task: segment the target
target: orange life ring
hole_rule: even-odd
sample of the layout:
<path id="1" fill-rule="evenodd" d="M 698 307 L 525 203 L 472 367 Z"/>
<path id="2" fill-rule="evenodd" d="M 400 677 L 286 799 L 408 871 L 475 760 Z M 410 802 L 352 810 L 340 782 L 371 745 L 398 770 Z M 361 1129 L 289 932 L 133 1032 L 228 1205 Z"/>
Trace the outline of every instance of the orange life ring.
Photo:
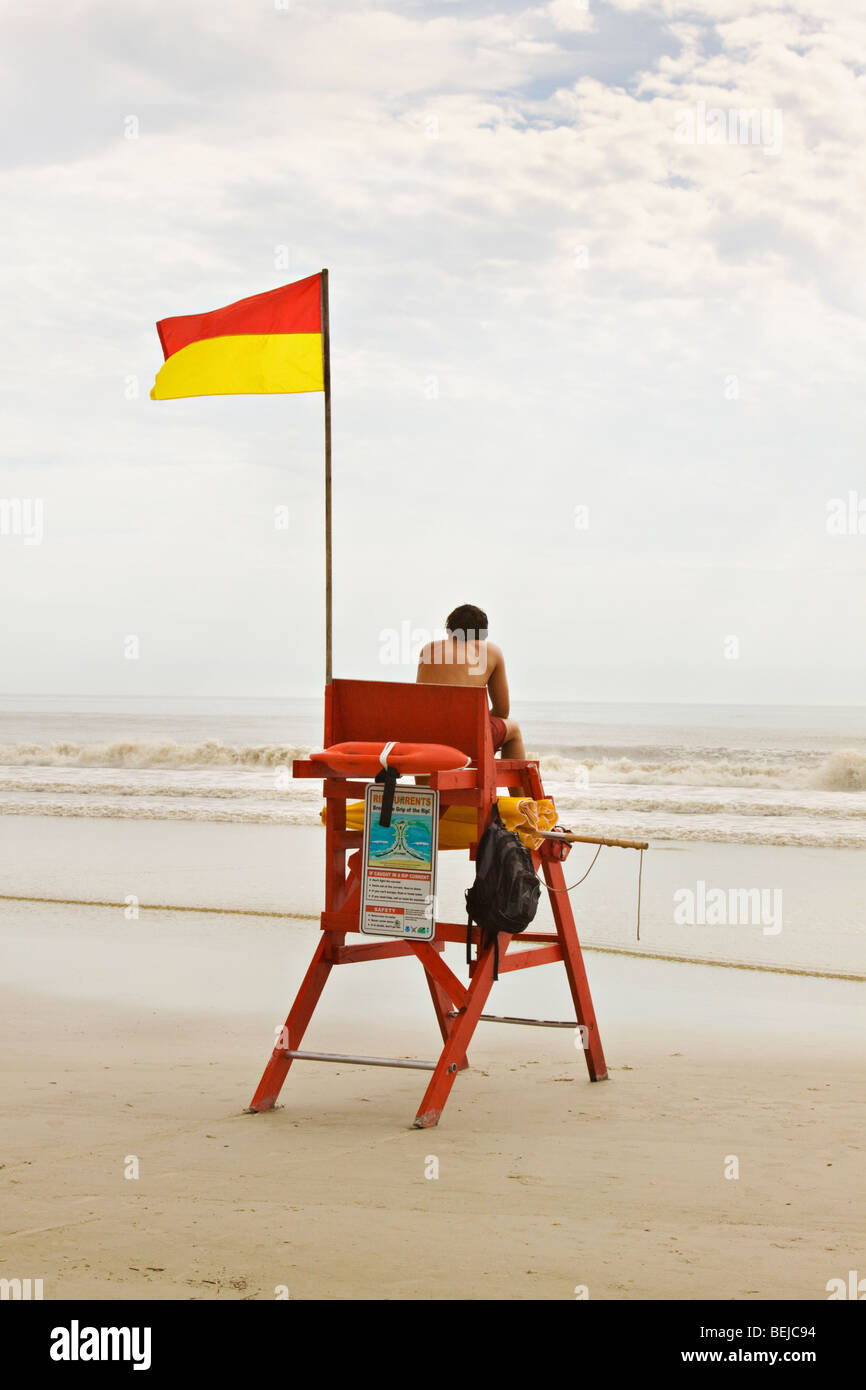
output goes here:
<path id="1" fill-rule="evenodd" d="M 343 742 L 312 755 L 312 761 L 323 763 L 332 770 L 345 776 L 374 777 L 386 767 L 394 768 L 399 774 L 418 774 L 466 768 L 471 760 L 461 751 L 449 746 L 406 742 Z"/>

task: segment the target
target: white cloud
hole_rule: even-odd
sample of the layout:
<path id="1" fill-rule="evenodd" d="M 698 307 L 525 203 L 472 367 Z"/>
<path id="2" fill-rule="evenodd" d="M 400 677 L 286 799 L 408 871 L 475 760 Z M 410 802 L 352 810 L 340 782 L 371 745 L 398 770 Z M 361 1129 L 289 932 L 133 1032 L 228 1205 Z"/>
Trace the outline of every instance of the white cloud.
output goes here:
<path id="1" fill-rule="evenodd" d="M 330 265 L 334 346 L 338 666 L 373 675 L 378 631 L 405 618 L 430 627 L 459 598 L 486 603 L 506 631 L 518 687 L 589 695 L 626 667 L 634 672 L 633 698 L 715 688 L 697 638 L 741 589 L 744 621 L 763 621 L 777 671 L 798 665 L 811 690 L 837 679 L 866 699 L 837 596 L 840 575 L 851 586 L 850 548 L 827 546 L 819 498 L 858 484 L 861 448 L 855 413 L 863 367 L 859 19 L 855 6 L 716 4 L 565 5 L 487 13 L 331 6 L 292 8 L 80 3 L 42 27 L 14 6 L 10 21 L 10 101 L 23 103 L 4 183 L 3 286 L 17 326 L 5 342 L 7 496 L 44 487 L 51 521 L 45 546 L 26 555 L 0 537 L 0 562 L 22 595 L 8 687 L 69 688 L 70 651 L 86 688 L 111 688 L 110 635 L 140 620 L 159 636 L 160 665 L 139 678 L 186 692 L 206 670 L 209 689 L 317 688 L 320 670 L 320 400 L 148 402 L 159 354 L 154 318 L 211 307 Z M 704 106 L 782 109 L 783 150 L 677 143 L 678 112 Z M 616 81 L 589 70 L 612 39 L 656 18 L 644 60 Z M 796 627 L 797 600 L 822 603 L 827 609 L 819 676 Z M 743 665 L 743 698 L 779 698 L 772 671 Z M 299 519 L 288 541 L 261 530 L 274 504 L 285 499 Z M 576 535 L 573 510 L 589 502 L 591 528 Z M 123 138 L 127 114 L 139 115 L 140 138 Z M 290 270 L 276 269 L 275 247 L 289 247 Z M 779 570 L 788 575 L 790 603 L 779 604 Z M 127 377 L 139 377 L 140 399 L 125 399 Z M 383 548 L 402 585 L 373 556 Z"/>

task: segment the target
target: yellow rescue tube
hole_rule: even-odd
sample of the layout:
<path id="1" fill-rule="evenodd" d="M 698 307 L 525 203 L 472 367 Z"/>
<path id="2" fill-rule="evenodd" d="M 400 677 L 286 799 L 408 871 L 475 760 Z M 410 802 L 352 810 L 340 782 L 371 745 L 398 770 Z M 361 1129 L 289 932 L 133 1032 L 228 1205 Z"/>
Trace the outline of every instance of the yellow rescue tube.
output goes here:
<path id="1" fill-rule="evenodd" d="M 556 825 L 557 815 L 553 800 L 549 798 L 537 801 L 528 798 L 503 796 L 498 798 L 499 814 L 506 828 L 517 833 L 524 844 L 531 849 L 537 849 L 543 841 L 533 830 L 550 830 Z M 447 808 L 439 823 L 439 849 L 467 849 L 477 838 L 477 808 L 470 806 L 452 806 Z M 347 830 L 362 831 L 364 824 L 364 803 L 360 801 L 347 804 L 346 820 Z M 321 820 L 326 823 L 326 807 L 321 812 Z"/>

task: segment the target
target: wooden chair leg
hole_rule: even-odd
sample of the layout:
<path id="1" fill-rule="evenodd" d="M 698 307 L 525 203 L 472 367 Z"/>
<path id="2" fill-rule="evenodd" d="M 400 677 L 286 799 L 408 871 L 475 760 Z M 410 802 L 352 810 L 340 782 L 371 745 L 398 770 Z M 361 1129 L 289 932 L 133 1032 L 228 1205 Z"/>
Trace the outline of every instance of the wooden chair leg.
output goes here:
<path id="1" fill-rule="evenodd" d="M 492 944 L 481 953 L 476 965 L 468 991 L 467 1002 L 455 1020 L 413 1123 L 414 1128 L 428 1128 L 437 1125 L 479 1018 L 483 1010 L 493 982 L 494 953 Z M 507 938 L 500 938 L 500 960 L 507 947 Z"/>
<path id="2" fill-rule="evenodd" d="M 574 1006 L 577 1022 L 584 1030 L 584 1052 L 590 1081 L 607 1080 L 608 1074 L 587 977 L 570 901 L 565 889 L 565 878 L 561 862 L 554 860 L 543 860 L 543 871 L 548 888 L 558 890 L 548 892 Z"/>
<path id="3" fill-rule="evenodd" d="M 331 933 L 323 931 L 318 945 L 287 1019 L 280 1039 L 265 1069 L 249 1108 L 255 1112 L 267 1111 L 275 1105 L 292 1060 L 284 1055 L 287 1049 L 294 1050 L 298 1049 L 332 967 L 329 955 L 332 944 Z M 341 942 L 345 934 L 338 934 Z"/>
<path id="4" fill-rule="evenodd" d="M 447 1016 L 452 1008 L 452 1004 L 443 988 L 425 968 L 425 977 L 432 999 L 443 1042 L 447 1041 L 455 1021 Z M 468 1056 L 464 1056 L 457 1069 L 462 1070 L 469 1067 L 469 1061 Z"/>

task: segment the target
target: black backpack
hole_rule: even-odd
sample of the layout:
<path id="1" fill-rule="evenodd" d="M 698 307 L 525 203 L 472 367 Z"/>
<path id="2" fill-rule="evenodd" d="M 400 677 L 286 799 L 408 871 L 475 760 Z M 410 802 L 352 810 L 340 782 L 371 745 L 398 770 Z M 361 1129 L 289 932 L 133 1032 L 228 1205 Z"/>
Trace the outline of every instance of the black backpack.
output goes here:
<path id="1" fill-rule="evenodd" d="M 467 913 L 467 965 L 471 960 L 471 927 L 474 920 L 481 928 L 482 948 L 495 942 L 494 965 L 494 979 L 498 979 L 498 932 L 517 934 L 525 930 L 536 914 L 540 893 L 540 885 L 533 866 L 531 855 L 517 834 L 506 829 L 494 804 L 489 822 L 478 844 L 475 881 L 465 894 Z"/>

